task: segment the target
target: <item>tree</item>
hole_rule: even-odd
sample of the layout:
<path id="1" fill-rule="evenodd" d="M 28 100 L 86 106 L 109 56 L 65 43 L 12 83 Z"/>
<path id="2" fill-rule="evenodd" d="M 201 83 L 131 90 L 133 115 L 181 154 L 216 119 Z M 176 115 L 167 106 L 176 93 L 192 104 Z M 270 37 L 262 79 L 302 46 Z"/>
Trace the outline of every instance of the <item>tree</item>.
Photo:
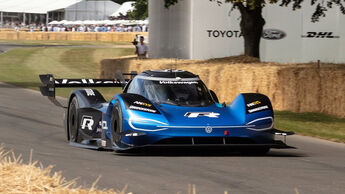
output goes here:
<path id="1" fill-rule="evenodd" d="M 148 0 L 111 0 L 114 2 L 119 4 L 123 4 L 125 2 L 131 1 L 135 1 L 134 6 L 134 10 L 130 13 L 129 14 L 129 18 L 135 20 L 142 20 L 147 18 L 148 16 Z"/>
<path id="2" fill-rule="evenodd" d="M 134 9 L 130 14 L 129 12 L 130 19 L 141 20 L 143 20 L 147 18 L 148 16 L 148 0 L 136 0 L 136 2 L 134 4 Z"/>
<path id="3" fill-rule="evenodd" d="M 260 56 L 259 50 L 260 46 L 260 41 L 265 21 L 262 15 L 262 10 L 266 4 L 266 3 L 277 4 L 279 0 L 225 0 L 226 3 L 233 3 L 233 9 L 238 9 L 241 15 L 240 28 L 242 32 L 244 39 L 244 45 L 245 55 L 259 58 Z M 333 7 L 334 5 L 339 7 L 342 13 L 345 14 L 345 0 L 311 0 L 311 6 L 315 6 L 315 11 L 311 17 L 311 22 L 318 22 L 320 17 L 324 17 L 327 15 L 325 13 L 328 9 Z M 292 9 L 295 10 L 301 8 L 302 0 L 282 0 L 279 6 L 284 6 L 286 7 L 292 4 Z M 175 4 L 180 0 L 164 0 L 166 9 Z M 209 0 L 215 2 L 221 5 L 223 1 L 219 0 Z"/>

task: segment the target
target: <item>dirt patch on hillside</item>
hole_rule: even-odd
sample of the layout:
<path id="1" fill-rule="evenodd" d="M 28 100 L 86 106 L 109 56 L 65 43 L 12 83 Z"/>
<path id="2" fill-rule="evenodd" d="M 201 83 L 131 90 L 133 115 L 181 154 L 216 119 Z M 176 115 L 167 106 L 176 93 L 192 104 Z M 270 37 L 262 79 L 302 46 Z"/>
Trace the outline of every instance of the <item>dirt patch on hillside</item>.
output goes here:
<path id="1" fill-rule="evenodd" d="M 198 74 L 208 87 L 216 92 L 221 101 L 231 102 L 239 93 L 254 92 L 262 93 L 269 96 L 275 109 L 280 110 L 288 110 L 296 112 L 322 112 L 345 117 L 345 64 L 323 64 L 319 65 L 316 63 L 292 64 L 266 63 L 259 62 L 258 58 L 254 58 L 243 56 L 227 57 L 227 58 L 204 60 L 155 59 L 139 60 L 134 57 L 121 58 L 117 59 L 105 59 L 101 61 L 100 70 L 100 78 L 114 78 L 116 70 L 120 70 L 124 72 L 134 71 L 141 72 L 148 69 L 182 69 Z"/>

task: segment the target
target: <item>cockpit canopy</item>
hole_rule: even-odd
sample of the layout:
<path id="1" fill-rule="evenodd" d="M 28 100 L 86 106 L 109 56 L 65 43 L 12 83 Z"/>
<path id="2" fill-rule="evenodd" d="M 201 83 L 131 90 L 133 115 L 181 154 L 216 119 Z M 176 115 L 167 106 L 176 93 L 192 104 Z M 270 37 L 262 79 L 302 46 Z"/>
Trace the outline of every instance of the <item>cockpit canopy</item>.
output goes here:
<path id="1" fill-rule="evenodd" d="M 180 106 L 208 106 L 214 103 L 209 91 L 207 88 L 197 75 L 195 75 L 189 72 L 178 70 L 160 70 L 158 71 L 146 71 L 139 75 L 134 78 L 128 86 L 127 93 L 133 93 L 141 95 L 145 97 L 153 102 L 157 104 L 168 104 Z"/>

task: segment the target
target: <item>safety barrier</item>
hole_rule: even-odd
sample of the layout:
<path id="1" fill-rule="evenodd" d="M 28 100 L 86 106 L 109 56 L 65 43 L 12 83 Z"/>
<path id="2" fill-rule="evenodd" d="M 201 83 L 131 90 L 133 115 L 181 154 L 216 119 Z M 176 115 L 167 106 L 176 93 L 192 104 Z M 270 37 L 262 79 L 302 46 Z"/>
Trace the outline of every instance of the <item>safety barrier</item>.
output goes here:
<path id="1" fill-rule="evenodd" d="M 24 32 L 4 31 L 0 31 L 0 40 L 31 40 L 54 41 L 90 41 L 113 42 L 132 42 L 136 35 L 141 35 L 148 36 L 148 32 Z"/>

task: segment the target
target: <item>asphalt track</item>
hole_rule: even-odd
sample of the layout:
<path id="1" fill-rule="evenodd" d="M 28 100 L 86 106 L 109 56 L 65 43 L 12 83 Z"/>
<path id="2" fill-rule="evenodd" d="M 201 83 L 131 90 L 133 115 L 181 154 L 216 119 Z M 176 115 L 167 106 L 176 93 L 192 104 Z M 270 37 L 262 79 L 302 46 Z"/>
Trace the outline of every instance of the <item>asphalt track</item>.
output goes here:
<path id="1" fill-rule="evenodd" d="M 224 193 L 225 189 L 231 193 L 329 193 L 345 193 L 345 145 L 308 137 L 296 136 L 288 138 L 288 144 L 299 148 L 295 150 L 273 150 L 266 156 L 257 157 L 241 156 L 235 153 L 218 151 L 214 152 L 207 151 L 179 152 L 155 152 L 150 154 L 122 155 L 111 152 L 89 150 L 70 146 L 66 143 L 62 120 L 64 110 L 55 106 L 37 92 L 0 83 L 0 141 L 6 149 L 13 149 L 17 154 L 22 153 L 24 159 L 29 159 L 30 148 L 34 150 L 33 159 L 41 161 L 44 165 L 55 164 L 54 170 L 62 171 L 64 176 L 70 180 L 79 177 L 78 182 L 84 186 L 89 186 L 100 176 L 99 188 L 108 188 L 121 189 L 128 185 L 127 191 L 135 193 L 187 193 L 188 184 L 195 184 L 197 193 Z"/>

